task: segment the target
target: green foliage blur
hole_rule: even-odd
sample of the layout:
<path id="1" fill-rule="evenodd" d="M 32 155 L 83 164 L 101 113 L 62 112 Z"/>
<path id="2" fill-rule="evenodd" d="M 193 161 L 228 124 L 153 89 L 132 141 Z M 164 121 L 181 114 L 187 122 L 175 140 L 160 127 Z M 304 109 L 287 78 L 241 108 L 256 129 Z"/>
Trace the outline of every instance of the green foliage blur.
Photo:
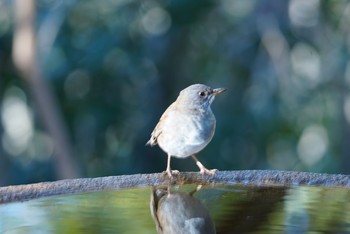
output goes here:
<path id="1" fill-rule="evenodd" d="M 217 97 L 212 107 L 217 119 L 216 133 L 211 143 L 197 156 L 206 167 L 222 170 L 269 169 L 340 173 L 350 173 L 350 97 L 349 93 L 350 79 L 349 51 L 350 47 L 350 5 L 349 1 L 293 0 L 288 1 L 270 0 L 110 0 L 103 1 L 91 0 L 65 1 L 61 0 L 36 0 L 36 25 L 40 66 L 52 88 L 69 133 L 69 141 L 73 146 L 75 159 L 84 177 L 93 177 L 124 174 L 161 172 L 166 168 L 166 154 L 158 147 L 150 148 L 145 145 L 161 114 L 176 98 L 180 90 L 194 83 L 202 83 L 215 87 L 226 87 L 228 91 Z M 55 145 L 43 125 L 27 85 L 20 77 L 12 62 L 12 49 L 14 28 L 12 0 L 1 0 L 0 5 L 0 185 L 28 183 L 43 181 L 56 180 L 55 163 L 52 159 Z M 191 159 L 173 159 L 171 168 L 183 171 L 197 171 L 197 167 Z"/>

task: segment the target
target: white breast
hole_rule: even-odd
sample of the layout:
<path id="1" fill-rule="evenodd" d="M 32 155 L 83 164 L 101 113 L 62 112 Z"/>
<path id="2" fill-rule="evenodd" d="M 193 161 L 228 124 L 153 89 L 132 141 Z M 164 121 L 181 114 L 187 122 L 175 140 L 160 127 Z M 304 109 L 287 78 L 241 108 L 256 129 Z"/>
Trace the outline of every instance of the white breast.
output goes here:
<path id="1" fill-rule="evenodd" d="M 200 151 L 210 142 L 213 136 L 215 129 L 215 118 L 211 111 L 200 115 L 189 116 L 188 114 L 183 114 L 178 111 L 168 115 L 168 117 L 166 121 L 162 127 L 162 132 L 158 138 L 158 143 L 161 148 L 166 152 L 173 156 L 180 157 L 187 157 Z"/>

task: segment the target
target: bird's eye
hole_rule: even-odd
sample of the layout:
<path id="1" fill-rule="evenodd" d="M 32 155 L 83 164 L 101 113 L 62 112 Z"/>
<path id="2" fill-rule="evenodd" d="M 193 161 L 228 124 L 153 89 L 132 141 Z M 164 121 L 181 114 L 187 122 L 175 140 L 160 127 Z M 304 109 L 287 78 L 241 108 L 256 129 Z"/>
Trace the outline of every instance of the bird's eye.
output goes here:
<path id="1" fill-rule="evenodd" d="M 199 91 L 199 95 L 203 97 L 206 96 L 206 92 L 202 91 L 200 93 Z"/>

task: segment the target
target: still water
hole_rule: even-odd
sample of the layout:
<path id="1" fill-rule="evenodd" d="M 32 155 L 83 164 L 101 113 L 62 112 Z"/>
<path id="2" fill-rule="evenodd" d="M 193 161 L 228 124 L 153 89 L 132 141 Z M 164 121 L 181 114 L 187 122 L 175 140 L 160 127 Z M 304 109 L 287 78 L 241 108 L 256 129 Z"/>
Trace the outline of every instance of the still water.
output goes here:
<path id="1" fill-rule="evenodd" d="M 182 233 L 210 233 L 257 233 L 350 233 L 350 190 L 345 188 L 317 187 L 311 187 L 301 186 L 288 188 L 284 187 L 216 186 L 188 185 L 168 188 L 142 188 L 114 191 L 106 191 L 73 195 L 56 196 L 22 202 L 9 203 L 0 205 L 0 233 L 100 233 L 156 233 L 157 229 L 167 232 Z"/>

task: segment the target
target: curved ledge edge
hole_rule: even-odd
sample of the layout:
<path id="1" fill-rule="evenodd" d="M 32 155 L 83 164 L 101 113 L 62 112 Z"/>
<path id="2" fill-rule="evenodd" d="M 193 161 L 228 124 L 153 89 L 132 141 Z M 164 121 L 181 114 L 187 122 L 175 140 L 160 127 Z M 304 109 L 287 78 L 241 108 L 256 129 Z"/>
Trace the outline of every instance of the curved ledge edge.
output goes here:
<path id="1" fill-rule="evenodd" d="M 152 186 L 157 186 L 178 185 L 194 183 L 205 184 L 216 184 L 258 186 L 282 186 L 286 187 L 293 186 L 317 186 L 350 188 L 350 175 L 314 173 L 289 171 L 255 170 L 244 170 L 242 171 L 218 171 L 215 176 L 202 175 L 197 172 L 183 172 L 176 176 L 171 180 L 162 173 L 125 175 L 93 178 L 88 178 L 70 179 L 51 182 L 43 182 L 34 184 L 0 187 L 0 203 L 4 203 L 29 200 L 48 196 L 79 193 L 92 192 L 107 190 L 118 190 L 122 189 Z"/>

